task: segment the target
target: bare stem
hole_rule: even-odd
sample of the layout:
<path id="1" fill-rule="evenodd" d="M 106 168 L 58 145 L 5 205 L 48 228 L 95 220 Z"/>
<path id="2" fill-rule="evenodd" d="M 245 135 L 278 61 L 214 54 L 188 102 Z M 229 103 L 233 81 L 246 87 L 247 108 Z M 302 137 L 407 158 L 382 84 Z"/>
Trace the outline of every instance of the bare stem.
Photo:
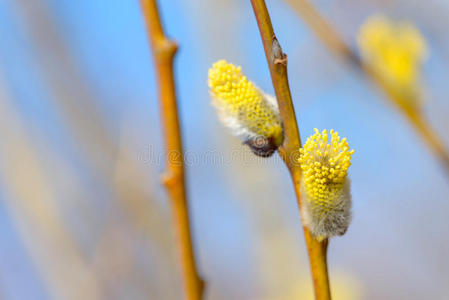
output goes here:
<path id="1" fill-rule="evenodd" d="M 172 211 L 182 274 L 184 287 L 184 293 L 185 299 L 192 300 L 199 300 L 202 298 L 203 286 L 203 282 L 199 276 L 196 267 L 191 236 L 188 208 L 186 196 L 182 143 L 176 101 L 175 85 L 173 74 L 173 62 L 174 56 L 177 50 L 177 44 L 167 38 L 164 34 L 160 20 L 157 7 L 156 0 L 141 0 L 142 9 L 146 23 L 153 52 L 154 61 L 157 74 L 163 130 L 164 130 L 166 159 L 166 171 L 162 177 L 163 181 L 172 203 Z"/>
<path id="2" fill-rule="evenodd" d="M 283 123 L 284 133 L 284 140 L 283 144 L 279 149 L 279 153 L 288 168 L 295 188 L 298 205 L 301 211 L 300 191 L 301 169 L 297 160 L 301 143 L 296 117 L 289 87 L 287 69 L 287 56 L 283 51 L 274 33 L 270 17 L 264 0 L 251 0 L 252 5 L 260 32 L 271 76 Z M 303 226 L 314 284 L 315 296 L 317 300 L 331 300 L 326 257 L 328 241 L 327 239 L 321 242 L 317 241 L 311 234 L 307 228 Z"/>
<path id="3" fill-rule="evenodd" d="M 334 54 L 347 61 L 355 65 L 382 90 L 390 102 L 398 108 L 405 116 L 427 145 L 442 164 L 446 172 L 449 174 L 449 153 L 442 141 L 432 128 L 427 120 L 420 111 L 404 104 L 410 101 L 394 91 L 371 66 L 362 62 L 357 54 L 347 45 L 339 34 L 335 31 L 331 25 L 316 9 L 308 0 L 284 0 L 290 4 L 309 26 L 316 35 Z"/>

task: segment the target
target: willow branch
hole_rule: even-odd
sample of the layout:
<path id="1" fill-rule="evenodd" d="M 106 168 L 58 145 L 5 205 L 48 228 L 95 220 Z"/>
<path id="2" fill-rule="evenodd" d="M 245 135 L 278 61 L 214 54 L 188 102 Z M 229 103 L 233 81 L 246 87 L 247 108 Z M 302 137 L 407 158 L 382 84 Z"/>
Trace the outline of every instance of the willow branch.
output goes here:
<path id="1" fill-rule="evenodd" d="M 202 299 L 203 283 L 197 272 L 190 230 L 189 217 L 186 195 L 182 145 L 179 121 L 178 117 L 176 101 L 175 86 L 173 74 L 173 62 L 174 56 L 177 50 L 177 44 L 167 38 L 164 34 L 160 20 L 157 5 L 155 0 L 141 0 L 142 9 L 145 18 L 151 44 L 153 51 L 154 62 L 157 74 L 162 122 L 165 139 L 166 169 L 162 179 L 171 200 L 173 216 L 184 286 L 184 293 L 185 299 L 192 300 L 197 300 Z"/>
<path id="2" fill-rule="evenodd" d="M 398 108 L 402 112 L 413 127 L 418 133 L 433 153 L 441 162 L 446 171 L 449 172 L 449 153 L 441 139 L 437 135 L 421 112 L 404 104 L 409 102 L 400 95 L 389 85 L 381 77 L 370 65 L 363 63 L 357 54 L 346 44 L 341 36 L 336 32 L 328 21 L 323 17 L 319 13 L 313 5 L 308 0 L 284 0 L 290 4 L 309 26 L 316 35 L 334 54 L 356 66 L 382 90 L 390 102 Z"/>
<path id="3" fill-rule="evenodd" d="M 300 185 L 301 173 L 300 165 L 297 161 L 301 144 L 299 132 L 288 81 L 287 66 L 287 55 L 283 53 L 282 49 L 274 33 L 270 17 L 264 0 L 251 0 L 252 6 L 255 14 L 271 76 L 272 82 L 275 92 L 283 124 L 284 134 L 284 140 L 283 144 L 279 149 L 279 153 L 289 170 L 295 189 L 298 205 L 301 211 Z M 331 298 L 329 284 L 326 255 L 328 243 L 327 239 L 319 243 L 311 234 L 307 228 L 303 226 L 314 284 L 315 296 L 317 300 L 326 300 Z"/>

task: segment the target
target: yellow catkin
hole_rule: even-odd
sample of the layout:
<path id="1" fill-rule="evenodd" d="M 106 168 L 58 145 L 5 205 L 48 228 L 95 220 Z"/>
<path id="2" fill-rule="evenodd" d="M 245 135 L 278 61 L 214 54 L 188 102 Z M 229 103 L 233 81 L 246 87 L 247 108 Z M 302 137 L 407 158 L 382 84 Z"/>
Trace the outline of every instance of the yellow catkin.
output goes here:
<path id="1" fill-rule="evenodd" d="M 365 23 L 360 28 L 358 36 L 358 43 L 363 59 L 367 62 L 389 83 L 399 88 L 413 89 L 419 85 L 419 77 L 421 65 L 427 57 L 427 47 L 426 42 L 420 32 L 413 24 L 406 22 L 394 22 L 381 15 L 376 15 L 367 19 Z"/>
<path id="2" fill-rule="evenodd" d="M 213 100 L 213 103 L 216 107 L 224 124 L 237 132 L 238 135 L 242 134 L 248 137 L 254 137 L 261 136 L 271 140 L 278 146 L 282 143 L 283 138 L 281 122 L 276 102 L 272 100 L 243 75 L 241 68 L 228 63 L 224 59 L 213 64 L 209 72 L 209 78 L 208 82 Z"/>
<path id="3" fill-rule="evenodd" d="M 304 212 L 306 224 L 315 235 L 324 237 L 342 234 L 345 232 L 350 220 L 350 199 L 349 188 L 346 186 L 347 182 L 347 174 L 352 154 L 355 150 L 350 150 L 346 138 L 341 139 L 336 131 L 330 130 L 330 136 L 325 129 L 321 133 L 315 128 L 315 134 L 309 137 L 300 152 L 299 162 L 303 173 L 302 178 L 302 189 L 305 194 L 304 201 Z"/>

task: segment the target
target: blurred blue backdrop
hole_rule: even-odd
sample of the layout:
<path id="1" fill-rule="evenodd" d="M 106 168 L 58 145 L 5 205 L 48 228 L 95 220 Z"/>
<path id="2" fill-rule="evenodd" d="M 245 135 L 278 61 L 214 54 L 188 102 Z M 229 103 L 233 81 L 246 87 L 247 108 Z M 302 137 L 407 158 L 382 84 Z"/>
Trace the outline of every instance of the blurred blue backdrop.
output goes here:
<path id="1" fill-rule="evenodd" d="M 152 56 L 138 1 L 1 0 L 0 8 L 0 129 L 0 298 L 8 299 L 181 299 L 180 281 L 176 258 L 168 199 L 159 184 L 159 175 L 163 168 L 161 130 Z M 337 59 L 326 49 L 288 5 L 282 1 L 267 1 L 277 36 L 289 58 L 289 79 L 302 138 L 313 134 L 313 128 L 337 130 L 355 150 L 351 170 L 354 219 L 347 233 L 331 241 L 329 255 L 332 286 L 336 299 L 449 299 L 448 176 L 406 120 L 362 74 Z M 259 34 L 249 1 L 172 0 L 158 1 L 166 33 L 180 44 L 175 63 L 178 102 L 187 161 L 187 181 L 196 250 L 201 273 L 207 281 L 206 299 L 311 299 L 311 282 L 297 206 L 287 171 L 277 155 L 265 160 L 256 158 L 219 123 L 208 96 L 207 71 L 215 60 L 224 59 L 242 66 L 244 73 L 266 92 L 273 93 Z M 315 4 L 351 46 L 355 46 L 357 30 L 367 16 L 380 11 L 393 18 L 411 20 L 421 30 L 429 45 L 430 56 L 423 73 L 426 90 L 425 115 L 449 147 L 448 118 L 449 39 L 447 35 L 449 3 L 439 0 L 426 1 L 392 0 L 387 1 L 317 0 Z"/>

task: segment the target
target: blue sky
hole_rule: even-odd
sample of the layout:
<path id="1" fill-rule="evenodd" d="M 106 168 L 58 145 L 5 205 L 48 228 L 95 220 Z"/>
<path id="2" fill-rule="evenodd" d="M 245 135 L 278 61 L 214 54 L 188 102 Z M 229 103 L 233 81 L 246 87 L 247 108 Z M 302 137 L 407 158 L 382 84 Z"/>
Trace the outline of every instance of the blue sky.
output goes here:
<path id="1" fill-rule="evenodd" d="M 443 258 L 449 247 L 449 240 L 446 236 L 449 186 L 443 170 L 403 117 L 363 75 L 334 58 L 318 41 L 289 7 L 281 1 L 268 1 L 278 39 L 289 56 L 289 77 L 302 139 L 313 133 L 313 128 L 334 128 L 347 138 L 355 153 L 350 171 L 354 209 L 354 220 L 348 234 L 331 244 L 330 268 L 342 268 L 361 280 L 369 299 L 375 299 L 375 290 L 396 276 L 403 276 L 393 295 L 400 297 L 410 288 L 409 294 L 443 296 L 444 288 L 433 290 L 425 278 L 438 278 L 440 272 L 436 257 Z M 7 0 L 0 2 L 0 33 L 5 39 L 0 50 L 0 65 L 5 86 L 30 135 L 45 149 L 50 148 L 67 164 L 91 197 L 82 201 L 96 201 L 95 207 L 106 210 L 109 192 L 103 178 L 87 160 L 85 149 L 73 135 L 56 103 L 61 95 L 79 96 L 94 95 L 92 104 L 114 142 L 121 141 L 125 121 L 137 147 L 136 156 L 148 145 L 153 145 L 156 152 L 162 151 L 156 88 L 151 54 L 138 1 L 44 1 L 47 21 L 54 26 L 51 37 L 57 36 L 70 60 L 61 65 L 69 65 L 73 74 L 66 75 L 59 69 L 61 56 L 52 57 L 51 46 L 39 44 L 28 13 L 23 13 L 23 6 Z M 277 160 L 262 166 L 251 164 L 249 178 L 241 178 L 240 160 L 223 167 L 199 161 L 187 169 L 194 228 L 202 263 L 206 274 L 216 279 L 219 287 L 231 287 L 239 280 L 240 297 L 251 294 L 265 279 L 255 271 L 265 257 L 249 244 L 266 240 L 267 235 L 259 226 L 263 220 L 254 200 L 261 200 L 270 212 L 265 214 L 277 220 L 273 228 L 298 235 L 292 238 L 296 249 L 303 249 L 295 202 L 286 170 Z M 244 73 L 266 92 L 273 92 L 259 35 L 249 2 L 231 1 L 229 5 L 198 0 L 190 2 L 175 0 L 160 2 L 165 31 L 181 45 L 175 63 L 178 100 L 185 148 L 200 156 L 211 149 L 228 156 L 230 151 L 242 147 L 219 123 L 208 96 L 207 70 L 215 60 L 224 59 L 242 65 Z M 447 89 L 442 80 L 448 76 L 443 37 L 431 31 L 433 24 L 412 7 L 401 14 L 401 1 L 390 7 L 359 5 L 356 13 L 345 13 L 325 1 L 320 1 L 321 7 L 339 27 L 352 46 L 356 43 L 353 34 L 365 16 L 383 9 L 388 14 L 416 21 L 428 40 L 431 56 L 424 70 L 431 100 L 425 103 L 424 111 L 448 146 L 446 113 L 449 109 L 446 99 Z M 35 268 L 6 207 L 3 203 L 0 207 L 0 292 L 8 299 L 48 299 L 50 295 Z M 163 191 L 158 186 L 157 176 L 163 166 L 147 164 L 142 166 L 152 179 L 151 184 L 167 209 Z M 69 82 L 79 78 L 85 91 L 79 93 Z M 437 249 L 430 249 L 423 244 L 442 240 Z M 221 272 L 237 279 L 224 279 L 212 272 Z M 1 203 L 14 200 L 4 192 Z M 88 99 L 79 98 L 80 110 Z M 156 255 L 144 258 L 151 261 L 159 259 Z M 62 92 L 54 93 L 54 85 L 58 85 Z M 422 274 L 413 273 L 410 269 L 422 270 Z M 75 209 L 71 218 L 79 218 Z M 281 195 L 272 200 L 269 195 Z M 57 178 L 57 171 L 49 175 Z"/>

